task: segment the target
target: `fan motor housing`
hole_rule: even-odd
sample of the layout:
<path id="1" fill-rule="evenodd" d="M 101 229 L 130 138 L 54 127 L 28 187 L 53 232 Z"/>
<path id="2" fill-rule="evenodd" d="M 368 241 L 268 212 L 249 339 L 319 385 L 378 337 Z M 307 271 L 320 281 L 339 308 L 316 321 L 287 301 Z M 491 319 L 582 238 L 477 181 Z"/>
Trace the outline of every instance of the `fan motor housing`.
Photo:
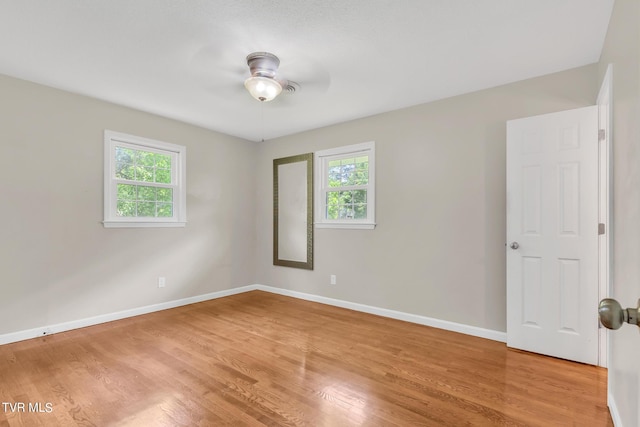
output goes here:
<path id="1" fill-rule="evenodd" d="M 252 76 L 261 77 L 275 78 L 277 70 L 280 64 L 280 61 L 278 57 L 268 52 L 255 52 L 248 55 L 246 59 Z"/>

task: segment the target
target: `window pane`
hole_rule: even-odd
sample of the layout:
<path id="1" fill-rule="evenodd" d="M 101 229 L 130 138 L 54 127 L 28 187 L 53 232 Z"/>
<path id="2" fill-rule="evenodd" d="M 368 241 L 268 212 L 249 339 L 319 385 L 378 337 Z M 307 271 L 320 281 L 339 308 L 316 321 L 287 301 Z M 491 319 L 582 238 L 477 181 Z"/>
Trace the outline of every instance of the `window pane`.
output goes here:
<path id="1" fill-rule="evenodd" d="M 326 203 L 327 207 L 326 214 L 327 219 L 338 219 L 340 192 L 336 191 L 326 192 Z"/>
<path id="2" fill-rule="evenodd" d="M 336 187 L 341 185 L 341 170 L 339 165 L 337 166 L 330 166 L 328 170 L 328 183 L 329 187 Z"/>
<path id="3" fill-rule="evenodd" d="M 339 208 L 339 218 L 342 219 L 353 219 L 354 217 L 354 211 L 351 205 L 341 205 Z"/>
<path id="4" fill-rule="evenodd" d="M 353 175 L 353 185 L 367 185 L 368 183 L 368 171 L 366 170 L 356 170 Z"/>
<path id="5" fill-rule="evenodd" d="M 345 191 L 330 191 L 326 193 L 326 219 L 367 219 L 367 190 L 347 190 Z"/>
<path id="6" fill-rule="evenodd" d="M 115 164 L 115 177 L 119 179 L 135 180 L 144 182 L 171 183 L 171 175 L 172 159 L 171 155 L 161 154 L 148 151 L 130 149 L 122 147 L 116 147 Z"/>
<path id="7" fill-rule="evenodd" d="M 140 217 L 155 217 L 156 215 L 156 203 L 154 202 L 138 202 L 137 207 L 137 216 Z"/>
<path id="8" fill-rule="evenodd" d="M 347 159 L 341 159 L 341 168 L 340 172 L 341 186 L 352 185 L 351 183 L 353 171 L 355 167 L 355 158 L 349 158 Z"/>
<path id="9" fill-rule="evenodd" d="M 155 164 L 156 168 L 171 169 L 171 156 L 162 154 L 156 154 L 155 157 Z"/>
<path id="10" fill-rule="evenodd" d="M 155 180 L 156 183 L 163 183 L 170 184 L 171 182 L 171 173 L 170 169 L 156 169 L 156 173 Z"/>
<path id="11" fill-rule="evenodd" d="M 172 207 L 173 205 L 169 203 L 158 203 L 157 206 L 157 216 L 160 217 L 171 217 L 173 214 Z"/>
<path id="12" fill-rule="evenodd" d="M 149 166 L 153 167 L 155 163 L 155 153 L 138 150 L 136 150 L 136 154 L 135 158 L 136 162 L 137 165 L 148 166 Z"/>
<path id="13" fill-rule="evenodd" d="M 117 200 L 117 210 L 116 214 L 120 217 L 136 217 L 136 201 Z"/>
<path id="14" fill-rule="evenodd" d="M 130 149 L 122 147 L 116 147 L 115 150 L 115 158 L 116 162 L 121 163 L 128 163 L 133 164 L 135 152 L 135 150 Z"/>
<path id="15" fill-rule="evenodd" d="M 138 200 L 147 201 L 155 201 L 156 199 L 156 187 L 138 186 Z"/>
<path id="16" fill-rule="evenodd" d="M 357 204 L 355 205 L 354 206 L 354 219 L 366 219 L 367 217 L 367 205 L 365 204 Z"/>
<path id="17" fill-rule="evenodd" d="M 157 200 L 163 202 L 172 202 L 173 200 L 173 191 L 172 189 L 164 188 L 158 188 L 157 191 Z"/>
<path id="18" fill-rule="evenodd" d="M 117 162 L 116 164 L 115 177 L 119 179 L 123 179 L 134 180 L 135 178 L 135 171 L 133 163 L 125 163 Z"/>
<path id="19" fill-rule="evenodd" d="M 117 184 L 117 196 L 118 200 L 136 200 L 136 186 L 132 185 L 124 184 Z"/>
<path id="20" fill-rule="evenodd" d="M 352 185 L 353 169 L 353 165 L 348 165 L 346 166 L 342 166 L 341 173 L 341 185 L 345 186 L 348 185 Z"/>
<path id="21" fill-rule="evenodd" d="M 356 190 L 352 192 L 352 199 L 354 203 L 366 203 L 367 199 L 367 190 Z"/>
<path id="22" fill-rule="evenodd" d="M 351 157 L 343 159 L 329 161 L 327 170 L 328 184 L 329 187 L 335 187 L 359 185 L 369 185 L 369 179 L 368 173 L 369 167 L 369 156 L 361 156 L 359 157 Z"/>
<path id="23" fill-rule="evenodd" d="M 327 219 L 338 219 L 338 205 L 328 205 L 326 215 Z"/>
<path id="24" fill-rule="evenodd" d="M 352 202 L 352 191 L 342 191 L 340 192 L 339 193 L 339 203 L 342 204 L 351 204 Z"/>
<path id="25" fill-rule="evenodd" d="M 151 187 L 149 186 L 140 186 L 125 184 L 118 184 L 117 216 L 124 217 L 173 217 L 173 189 Z M 155 202 L 158 198 L 158 203 Z"/>
<path id="26" fill-rule="evenodd" d="M 135 179 L 138 181 L 149 182 L 153 182 L 154 180 L 154 167 L 152 166 L 144 166 L 136 165 L 135 169 L 136 173 Z"/>
<path id="27" fill-rule="evenodd" d="M 356 158 L 356 169 L 360 170 L 367 169 L 368 169 L 368 156 L 364 156 Z"/>

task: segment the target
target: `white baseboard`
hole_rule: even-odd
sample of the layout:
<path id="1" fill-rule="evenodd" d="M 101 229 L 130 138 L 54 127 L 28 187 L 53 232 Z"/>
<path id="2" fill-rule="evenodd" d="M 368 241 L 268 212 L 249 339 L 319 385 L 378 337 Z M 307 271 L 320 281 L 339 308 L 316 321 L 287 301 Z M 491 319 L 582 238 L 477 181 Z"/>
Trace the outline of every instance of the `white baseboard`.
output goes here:
<path id="1" fill-rule="evenodd" d="M 610 387 L 608 387 L 607 396 L 607 403 L 613 423 L 614 427 L 625 427 L 622 422 L 615 400 L 611 391 Z"/>
<path id="2" fill-rule="evenodd" d="M 232 295 L 257 289 L 255 286 L 245 286 L 206 294 L 137 308 L 66 322 L 0 335 L 0 345 L 11 343 L 81 328 L 149 313 L 168 309 Z"/>
<path id="3" fill-rule="evenodd" d="M 433 318 L 341 300 L 274 287 L 256 284 L 206 294 L 107 314 L 56 324 L 0 335 L 0 345 L 6 344 L 67 331 L 154 312 L 251 291 L 258 290 L 349 309 L 395 319 L 479 337 L 501 342 L 506 342 L 506 333 Z"/>
<path id="4" fill-rule="evenodd" d="M 262 285 L 254 285 L 256 289 L 291 297 L 330 305 L 395 319 L 437 328 L 506 343 L 506 333 L 448 321 L 382 308 L 356 303 L 310 294 L 274 287 Z"/>

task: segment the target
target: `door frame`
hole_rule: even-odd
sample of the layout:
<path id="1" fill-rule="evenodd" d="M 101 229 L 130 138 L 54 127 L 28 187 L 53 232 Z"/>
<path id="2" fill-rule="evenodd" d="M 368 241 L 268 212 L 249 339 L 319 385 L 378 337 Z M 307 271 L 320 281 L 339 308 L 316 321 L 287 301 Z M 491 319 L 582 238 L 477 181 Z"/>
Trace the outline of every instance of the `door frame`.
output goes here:
<path id="1" fill-rule="evenodd" d="M 598 272 L 599 300 L 610 297 L 611 291 L 611 255 L 613 230 L 611 222 L 612 206 L 612 187 L 613 181 L 611 177 L 612 169 L 612 127 L 613 65 L 609 64 L 603 79 L 597 99 L 598 113 L 598 130 L 604 133 L 603 137 L 599 137 L 598 199 L 599 207 L 598 222 L 604 225 L 606 234 L 599 236 L 598 251 Z M 598 366 L 608 367 L 609 356 L 608 351 L 608 330 L 599 325 L 599 349 Z"/>

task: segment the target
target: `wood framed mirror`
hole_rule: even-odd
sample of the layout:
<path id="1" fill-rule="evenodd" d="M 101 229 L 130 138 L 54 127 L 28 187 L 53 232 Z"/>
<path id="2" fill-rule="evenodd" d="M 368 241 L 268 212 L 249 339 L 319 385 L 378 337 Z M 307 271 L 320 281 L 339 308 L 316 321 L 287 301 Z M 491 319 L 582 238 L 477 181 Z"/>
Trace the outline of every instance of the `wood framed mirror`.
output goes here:
<path id="1" fill-rule="evenodd" d="M 313 270 L 313 153 L 309 153 L 273 160 L 273 243 L 273 265 Z"/>

